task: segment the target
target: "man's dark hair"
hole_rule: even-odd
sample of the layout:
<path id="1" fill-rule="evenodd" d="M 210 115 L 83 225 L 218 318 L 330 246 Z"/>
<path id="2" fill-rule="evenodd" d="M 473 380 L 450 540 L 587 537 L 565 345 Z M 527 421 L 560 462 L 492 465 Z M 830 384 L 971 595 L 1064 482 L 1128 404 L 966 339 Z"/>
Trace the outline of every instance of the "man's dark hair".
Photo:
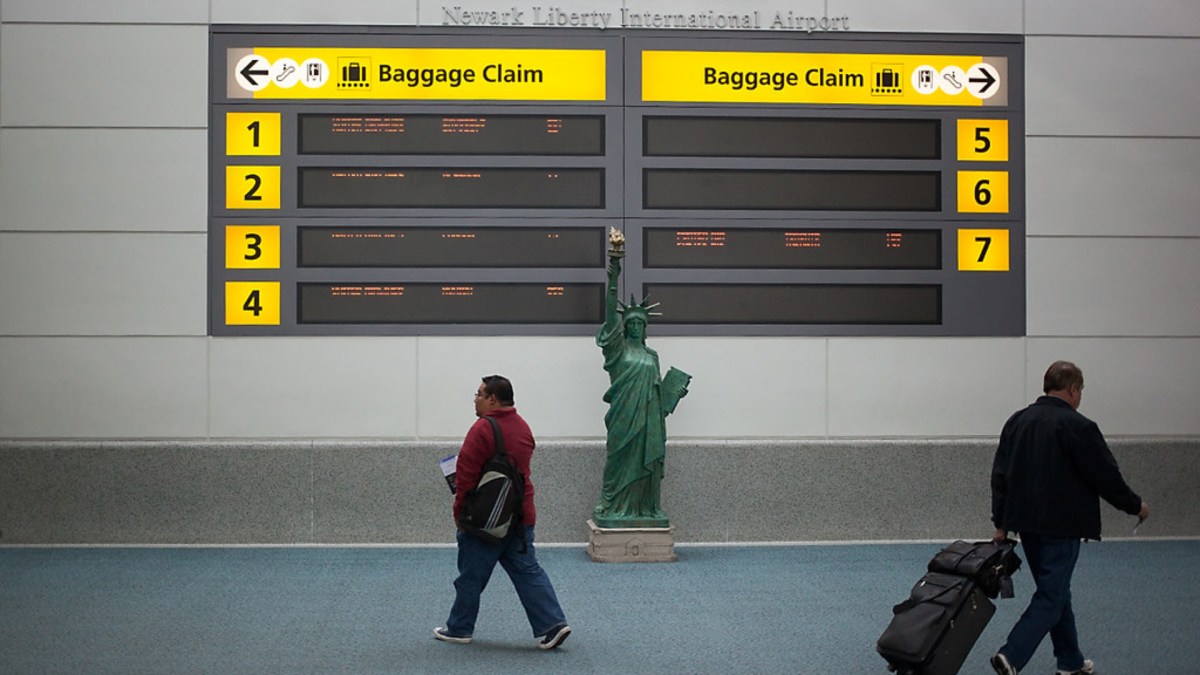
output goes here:
<path id="1" fill-rule="evenodd" d="M 1066 390 L 1073 386 L 1083 387 L 1083 375 L 1081 369 L 1070 361 L 1059 361 L 1052 363 L 1045 373 L 1043 389 L 1044 393 Z"/>
<path id="2" fill-rule="evenodd" d="M 514 404 L 512 383 L 505 377 L 500 375 L 491 375 L 482 378 L 485 394 L 496 398 L 499 403 L 505 406 L 511 406 Z"/>

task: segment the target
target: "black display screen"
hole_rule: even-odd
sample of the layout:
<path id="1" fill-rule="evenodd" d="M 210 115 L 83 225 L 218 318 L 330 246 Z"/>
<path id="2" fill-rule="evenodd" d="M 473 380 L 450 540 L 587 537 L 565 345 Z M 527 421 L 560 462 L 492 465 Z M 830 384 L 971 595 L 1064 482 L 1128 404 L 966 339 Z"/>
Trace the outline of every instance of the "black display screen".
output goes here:
<path id="1" fill-rule="evenodd" d="M 573 268 L 604 267 L 605 229 L 601 227 L 573 228 L 553 227 L 333 227 L 304 226 L 299 228 L 299 267 L 364 267 Z"/>
<path id="2" fill-rule="evenodd" d="M 941 324 L 941 285 L 928 284 L 697 284 L 650 283 L 643 286 L 644 293 L 661 304 L 662 317 L 655 317 L 655 323 L 678 324 L 877 324 L 884 325 Z"/>
<path id="3" fill-rule="evenodd" d="M 733 210 L 753 211 L 772 210 L 832 211 L 939 211 L 941 207 L 941 173 L 933 171 L 839 171 L 805 170 L 694 169 L 643 169 L 643 204 L 646 209 Z"/>
<path id="4" fill-rule="evenodd" d="M 940 159 L 940 119 L 853 119 L 746 117 L 702 117 L 646 116 L 644 120 L 643 142 L 645 156 L 753 157 L 912 159 Z"/>
<path id="5" fill-rule="evenodd" d="M 604 285 L 600 283 L 380 283 L 349 282 L 345 283 L 299 283 L 298 288 L 298 324 L 600 324 L 604 317 Z"/>
<path id="6" fill-rule="evenodd" d="M 644 259 L 646 268 L 749 269 L 941 269 L 941 231 L 931 229 L 876 229 L 788 228 L 768 228 L 654 227 L 644 229 Z"/>
<path id="7" fill-rule="evenodd" d="M 604 120 L 603 116 L 474 114 L 464 115 L 409 114 L 362 114 L 341 113 L 337 114 L 299 114 L 299 154 L 370 155 L 380 154 L 411 155 L 558 155 L 595 156 L 604 154 Z"/>
<path id="8" fill-rule="evenodd" d="M 601 168 L 466 168 L 400 167 L 388 168 L 302 167 L 299 171 L 299 207 L 306 208 L 552 208 L 599 209 L 605 206 L 605 170 Z"/>

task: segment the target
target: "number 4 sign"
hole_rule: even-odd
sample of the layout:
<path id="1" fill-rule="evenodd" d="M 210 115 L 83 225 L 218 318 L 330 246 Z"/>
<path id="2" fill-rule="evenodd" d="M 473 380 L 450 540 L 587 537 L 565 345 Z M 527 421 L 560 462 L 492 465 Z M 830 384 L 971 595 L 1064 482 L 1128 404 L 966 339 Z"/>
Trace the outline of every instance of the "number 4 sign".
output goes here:
<path id="1" fill-rule="evenodd" d="M 280 322 L 280 282 L 258 281 L 245 282 L 231 281 L 225 283 L 225 325 L 271 325 L 278 326 Z"/>

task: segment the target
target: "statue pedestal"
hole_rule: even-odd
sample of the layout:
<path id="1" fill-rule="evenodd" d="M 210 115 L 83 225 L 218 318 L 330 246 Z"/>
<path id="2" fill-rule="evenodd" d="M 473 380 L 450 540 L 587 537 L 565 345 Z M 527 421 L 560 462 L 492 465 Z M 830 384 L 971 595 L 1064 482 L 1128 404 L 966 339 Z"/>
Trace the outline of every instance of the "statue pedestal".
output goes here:
<path id="1" fill-rule="evenodd" d="M 592 519 L 587 521 L 590 532 L 587 550 L 589 557 L 596 562 L 673 562 L 677 559 L 674 550 L 674 527 L 618 528 L 601 528 Z"/>

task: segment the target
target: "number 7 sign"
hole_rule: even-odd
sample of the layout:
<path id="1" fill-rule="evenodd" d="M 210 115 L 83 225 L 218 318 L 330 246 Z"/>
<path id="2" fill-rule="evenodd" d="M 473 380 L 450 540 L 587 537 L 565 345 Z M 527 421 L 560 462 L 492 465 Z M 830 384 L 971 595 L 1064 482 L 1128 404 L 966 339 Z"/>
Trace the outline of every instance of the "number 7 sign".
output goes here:
<path id="1" fill-rule="evenodd" d="M 1009 271 L 1009 231 L 1005 229 L 959 229 L 957 238 L 958 264 L 958 271 Z"/>

